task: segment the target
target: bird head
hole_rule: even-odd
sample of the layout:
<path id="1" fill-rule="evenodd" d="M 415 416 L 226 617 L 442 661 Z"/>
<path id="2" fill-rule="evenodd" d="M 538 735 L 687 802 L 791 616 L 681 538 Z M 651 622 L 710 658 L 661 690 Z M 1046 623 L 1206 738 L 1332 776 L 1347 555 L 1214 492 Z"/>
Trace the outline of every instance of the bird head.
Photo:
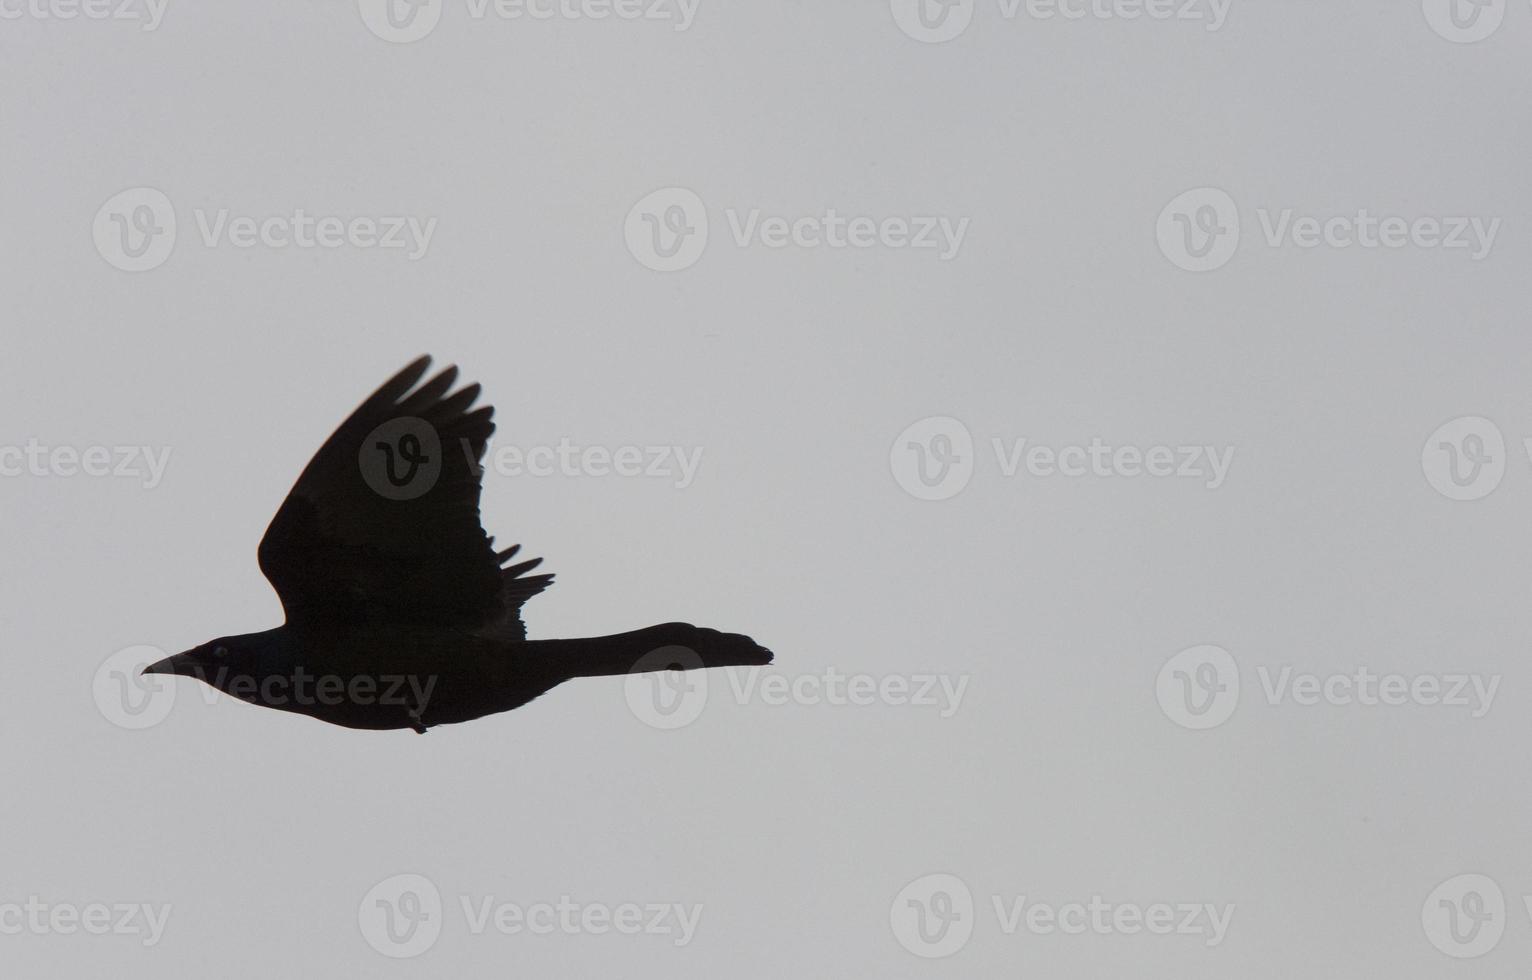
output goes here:
<path id="1" fill-rule="evenodd" d="M 189 676 L 217 686 L 217 680 L 231 675 L 248 674 L 254 669 L 256 651 L 239 637 L 221 637 L 146 666 L 142 673 Z"/>

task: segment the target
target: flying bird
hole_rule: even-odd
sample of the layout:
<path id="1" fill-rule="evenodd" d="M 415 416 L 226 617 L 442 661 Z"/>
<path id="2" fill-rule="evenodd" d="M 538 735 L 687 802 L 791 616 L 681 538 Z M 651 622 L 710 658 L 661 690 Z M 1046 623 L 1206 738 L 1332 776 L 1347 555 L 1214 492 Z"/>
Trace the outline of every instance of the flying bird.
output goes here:
<path id="1" fill-rule="evenodd" d="M 477 383 L 452 391 L 459 372 L 451 365 L 422 384 L 432 359 L 423 355 L 386 382 L 344 421 L 311 459 L 268 527 L 258 551 L 259 566 L 279 595 L 286 624 L 263 632 L 224 636 L 147 666 L 144 673 L 190 676 L 252 704 L 294 712 L 357 730 L 426 729 L 518 708 L 566 680 L 645 671 L 769 665 L 774 655 L 747 636 L 675 622 L 602 637 L 529 640 L 521 616 L 522 604 L 551 585 L 552 574 L 532 574 L 543 559 L 516 561 L 520 545 L 498 550 L 480 523 L 481 461 L 494 427 L 492 406 L 473 407 L 481 391 Z"/>

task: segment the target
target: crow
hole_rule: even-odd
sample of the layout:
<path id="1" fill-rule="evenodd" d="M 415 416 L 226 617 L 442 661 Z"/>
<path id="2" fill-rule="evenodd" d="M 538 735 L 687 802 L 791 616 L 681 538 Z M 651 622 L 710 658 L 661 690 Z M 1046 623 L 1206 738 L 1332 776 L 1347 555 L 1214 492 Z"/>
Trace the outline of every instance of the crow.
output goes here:
<path id="1" fill-rule="evenodd" d="M 459 372 L 451 365 L 422 384 L 432 359 L 423 355 L 386 382 L 340 425 L 309 462 L 269 526 L 258 549 L 259 566 L 280 597 L 286 624 L 267 631 L 221 637 L 143 668 L 145 673 L 191 676 L 241 700 L 360 730 L 427 729 L 518 708 L 566 680 L 647 671 L 770 664 L 774 655 L 747 636 L 674 622 L 598 638 L 528 640 L 521 616 L 522 604 L 551 585 L 552 574 L 530 574 L 543 559 L 513 562 L 520 545 L 497 551 L 480 523 L 481 461 L 494 427 L 492 406 L 473 407 L 481 391 L 477 383 L 452 391 Z"/>

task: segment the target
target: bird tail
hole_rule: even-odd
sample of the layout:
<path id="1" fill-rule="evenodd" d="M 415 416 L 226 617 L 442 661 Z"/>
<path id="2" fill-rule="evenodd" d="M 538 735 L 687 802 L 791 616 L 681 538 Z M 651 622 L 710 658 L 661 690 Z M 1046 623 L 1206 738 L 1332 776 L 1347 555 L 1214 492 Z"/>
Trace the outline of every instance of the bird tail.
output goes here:
<path id="1" fill-rule="evenodd" d="M 531 641 L 531 645 L 549 648 L 547 652 L 569 677 L 605 676 L 664 670 L 681 670 L 733 666 L 763 666 L 772 663 L 773 654 L 749 637 L 681 623 L 670 623 L 610 636 L 561 640 Z"/>

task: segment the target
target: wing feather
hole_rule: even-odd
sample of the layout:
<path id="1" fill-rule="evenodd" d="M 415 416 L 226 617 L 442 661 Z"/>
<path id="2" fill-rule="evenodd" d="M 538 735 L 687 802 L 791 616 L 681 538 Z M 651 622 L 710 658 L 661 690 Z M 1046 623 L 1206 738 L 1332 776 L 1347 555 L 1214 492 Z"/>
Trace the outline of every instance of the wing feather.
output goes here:
<path id="1" fill-rule="evenodd" d="M 459 372 L 451 365 L 421 384 L 432 360 L 422 356 L 387 381 L 342 423 L 308 463 L 270 525 L 258 551 L 261 569 L 279 594 L 290 624 L 336 627 L 359 622 L 427 625 L 475 630 L 490 627 L 502 635 L 520 630 L 519 605 L 552 582 L 549 574 L 520 579 L 537 561 L 501 568 L 520 546 L 496 553 L 480 522 L 481 460 L 494 427 L 492 406 L 472 407 L 482 392 L 476 383 L 451 393 Z"/>

